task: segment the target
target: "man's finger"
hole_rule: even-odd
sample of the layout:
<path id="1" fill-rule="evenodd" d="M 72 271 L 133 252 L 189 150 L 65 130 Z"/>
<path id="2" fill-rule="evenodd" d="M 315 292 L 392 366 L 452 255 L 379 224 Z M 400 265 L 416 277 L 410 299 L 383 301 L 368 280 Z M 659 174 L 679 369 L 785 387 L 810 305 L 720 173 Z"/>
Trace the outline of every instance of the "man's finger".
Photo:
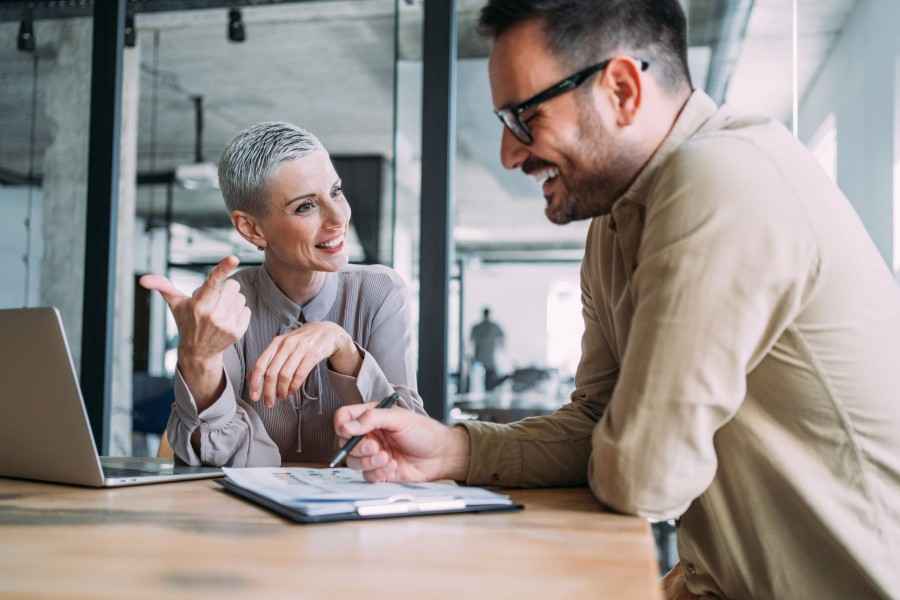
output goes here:
<path id="1" fill-rule="evenodd" d="M 365 435 L 375 430 L 400 431 L 409 425 L 409 419 L 412 414 L 402 409 L 382 409 L 374 408 L 361 414 L 358 418 L 341 423 L 336 430 L 337 434 L 343 437 L 349 437 L 355 435 Z"/>
<path id="2" fill-rule="evenodd" d="M 169 306 L 173 309 L 188 297 L 178 290 L 170 280 L 163 276 L 155 274 L 148 274 L 141 277 L 139 281 L 140 285 L 146 289 L 159 292 Z"/>
<path id="3" fill-rule="evenodd" d="M 360 471 L 370 471 L 381 468 L 385 468 L 389 465 L 391 458 L 387 452 L 381 451 L 374 455 L 362 458 L 353 456 L 348 457 L 347 462 L 347 466 L 352 469 Z"/>
<path id="4" fill-rule="evenodd" d="M 366 480 L 372 483 L 376 483 L 390 481 L 396 478 L 396 461 L 392 461 L 387 466 L 368 471 L 363 471 L 363 475 Z"/>
<path id="5" fill-rule="evenodd" d="M 356 420 L 359 416 L 377 405 L 377 401 L 367 403 L 346 405 L 338 408 L 334 415 L 333 424 L 336 432 L 340 435 L 340 427 L 344 424 L 350 421 Z M 349 435 L 344 437 L 349 438 Z"/>
<path id="6" fill-rule="evenodd" d="M 350 452 L 350 456 L 358 458 L 363 458 L 374 455 L 382 450 L 380 443 L 376 439 L 371 436 L 365 436 L 363 440 L 354 447 Z M 340 438 L 340 446 L 343 446 L 347 441 Z"/>

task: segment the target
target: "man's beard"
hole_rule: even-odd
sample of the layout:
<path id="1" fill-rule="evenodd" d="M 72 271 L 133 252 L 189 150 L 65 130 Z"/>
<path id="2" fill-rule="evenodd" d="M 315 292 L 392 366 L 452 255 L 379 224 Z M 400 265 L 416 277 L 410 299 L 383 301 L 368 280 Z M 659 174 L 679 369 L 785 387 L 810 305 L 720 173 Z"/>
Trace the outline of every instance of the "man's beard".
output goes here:
<path id="1" fill-rule="evenodd" d="M 561 226 L 572 221 L 588 219 L 608 214 L 621 191 L 622 174 L 628 172 L 628 151 L 624 146 L 616 141 L 597 116 L 586 106 L 581 105 L 579 112 L 579 126 L 580 134 L 577 144 L 581 154 L 580 164 L 585 165 L 569 177 L 560 175 L 565 190 L 568 195 L 557 201 L 559 205 L 555 210 L 548 206 L 545 214 L 550 221 Z"/>

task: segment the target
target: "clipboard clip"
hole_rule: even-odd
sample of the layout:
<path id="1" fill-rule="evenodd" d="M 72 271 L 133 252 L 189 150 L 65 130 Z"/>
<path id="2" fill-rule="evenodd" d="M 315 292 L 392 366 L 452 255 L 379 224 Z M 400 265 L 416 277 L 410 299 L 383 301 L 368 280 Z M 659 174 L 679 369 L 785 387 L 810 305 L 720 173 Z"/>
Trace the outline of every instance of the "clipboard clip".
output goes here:
<path id="1" fill-rule="evenodd" d="M 464 510 L 467 506 L 464 499 L 453 497 L 434 497 L 415 499 L 411 496 L 405 495 L 398 495 L 385 499 L 354 502 L 358 516 L 372 516 L 393 515 Z"/>

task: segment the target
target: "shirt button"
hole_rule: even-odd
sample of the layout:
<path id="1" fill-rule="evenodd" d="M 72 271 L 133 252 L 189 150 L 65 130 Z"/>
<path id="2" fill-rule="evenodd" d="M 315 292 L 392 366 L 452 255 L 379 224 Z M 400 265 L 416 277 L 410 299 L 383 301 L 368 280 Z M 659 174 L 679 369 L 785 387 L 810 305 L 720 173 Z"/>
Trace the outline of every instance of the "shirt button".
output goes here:
<path id="1" fill-rule="evenodd" d="M 696 566 L 692 563 L 687 563 L 686 568 L 687 573 L 690 575 L 696 575 L 697 571 Z"/>

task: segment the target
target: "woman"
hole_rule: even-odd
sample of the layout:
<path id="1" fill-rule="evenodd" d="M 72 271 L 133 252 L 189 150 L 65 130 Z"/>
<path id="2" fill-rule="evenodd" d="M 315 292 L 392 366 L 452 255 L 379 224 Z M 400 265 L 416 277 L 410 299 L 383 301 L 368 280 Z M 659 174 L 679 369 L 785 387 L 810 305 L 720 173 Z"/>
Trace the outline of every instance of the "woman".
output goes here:
<path id="1" fill-rule="evenodd" d="M 345 237 L 351 212 L 328 153 L 314 135 L 289 123 L 259 123 L 239 133 L 226 148 L 219 165 L 220 186 L 233 223 L 240 235 L 265 253 L 264 266 L 245 269 L 228 278 L 238 262 L 234 256 L 224 259 L 190 298 L 182 295 L 164 277 L 145 275 L 141 285 L 161 292 L 172 310 L 179 328 L 178 367 L 175 384 L 175 401 L 166 431 L 176 455 L 187 463 L 226 466 L 273 466 L 288 462 L 327 462 L 338 449 L 331 418 L 340 405 L 378 400 L 397 390 L 401 406 L 424 413 L 416 388 L 406 287 L 395 271 L 383 266 L 348 266 Z"/>

